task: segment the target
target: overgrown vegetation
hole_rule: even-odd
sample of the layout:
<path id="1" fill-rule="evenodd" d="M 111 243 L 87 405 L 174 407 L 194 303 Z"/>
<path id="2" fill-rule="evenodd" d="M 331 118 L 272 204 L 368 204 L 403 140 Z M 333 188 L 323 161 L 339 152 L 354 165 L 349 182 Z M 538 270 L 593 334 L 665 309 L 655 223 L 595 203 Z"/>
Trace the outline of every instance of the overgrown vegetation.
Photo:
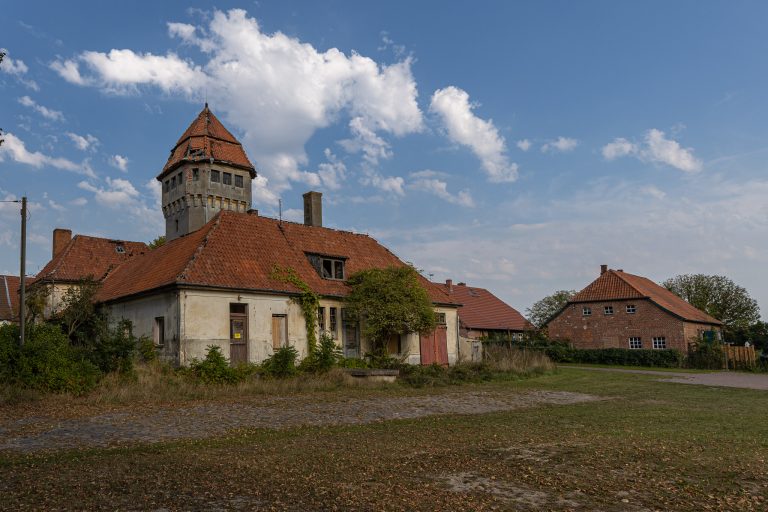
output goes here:
<path id="1" fill-rule="evenodd" d="M 318 294 L 314 292 L 306 282 L 302 280 L 294 269 L 287 267 L 276 266 L 272 269 L 271 278 L 281 282 L 291 284 L 301 291 L 300 295 L 292 298 L 293 301 L 300 306 L 304 317 L 307 335 L 308 354 L 314 353 L 317 345 L 316 329 L 318 316 L 319 300 L 320 298 Z"/>
<path id="2" fill-rule="evenodd" d="M 436 321 L 431 301 L 425 288 L 420 284 L 418 272 L 412 266 L 390 267 L 383 269 L 369 269 L 358 272 L 350 276 L 347 282 L 351 290 L 345 301 L 348 313 L 353 320 L 363 320 L 362 332 L 364 337 L 370 341 L 373 347 L 373 354 L 382 351 L 387 340 L 393 336 L 400 336 L 411 332 L 428 333 L 435 329 Z"/>

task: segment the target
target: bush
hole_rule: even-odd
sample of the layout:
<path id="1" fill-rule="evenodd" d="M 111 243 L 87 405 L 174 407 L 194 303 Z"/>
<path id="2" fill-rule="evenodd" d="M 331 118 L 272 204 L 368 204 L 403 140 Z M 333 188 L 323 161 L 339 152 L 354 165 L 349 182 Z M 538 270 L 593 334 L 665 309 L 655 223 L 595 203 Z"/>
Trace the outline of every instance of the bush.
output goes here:
<path id="1" fill-rule="evenodd" d="M 319 373 L 327 372 L 333 368 L 341 358 L 341 352 L 332 336 L 326 332 L 322 332 L 319 343 L 315 351 L 306 357 L 299 366 L 299 370 L 306 372 Z"/>
<path id="2" fill-rule="evenodd" d="M 153 340 L 146 336 L 141 336 L 137 341 L 137 350 L 139 357 L 142 362 L 151 362 L 157 360 L 157 351 Z"/>
<path id="3" fill-rule="evenodd" d="M 558 343 L 551 345 L 544 349 L 545 354 L 554 362 L 569 363 L 596 364 L 675 368 L 683 366 L 684 357 L 679 351 L 671 349 L 662 350 L 613 348 L 597 349 L 575 349 L 563 344 Z"/>
<path id="4" fill-rule="evenodd" d="M 221 351 L 220 346 L 208 346 L 205 358 L 202 360 L 193 359 L 187 371 L 194 379 L 206 384 L 235 384 L 241 382 L 256 371 L 256 366 L 246 364 L 236 367 L 231 367 Z"/>
<path id="5" fill-rule="evenodd" d="M 75 394 L 83 394 L 95 386 L 100 376 L 99 369 L 71 346 L 67 337 L 58 326 L 48 324 L 30 325 L 24 347 L 18 348 L 18 327 L 10 325 L 0 326 L 0 381 L 6 384 L 47 392 L 69 392 Z"/>
<path id="6" fill-rule="evenodd" d="M 404 365 L 403 359 L 390 355 L 385 349 L 382 348 L 365 354 L 365 359 L 369 368 L 382 369 L 398 369 Z"/>
<path id="7" fill-rule="evenodd" d="M 702 343 L 688 351 L 687 365 L 691 368 L 704 369 L 723 369 L 724 353 L 723 348 L 719 343 L 715 344 Z"/>
<path id="8" fill-rule="evenodd" d="M 84 340 L 81 349 L 86 358 L 98 367 L 105 374 L 113 372 L 126 373 L 131 373 L 133 369 L 133 362 L 136 351 L 136 339 L 131 333 L 131 323 L 125 319 L 113 327 L 109 327 L 108 321 L 105 317 L 91 339 Z"/>
<path id="9" fill-rule="evenodd" d="M 357 358 L 352 358 L 340 357 L 337 362 L 337 364 L 340 368 L 355 369 L 364 369 L 369 367 L 365 360 Z"/>
<path id="10" fill-rule="evenodd" d="M 277 350 L 268 358 L 262 363 L 261 368 L 264 374 L 272 377 L 283 378 L 293 376 L 299 372 L 296 366 L 296 361 L 298 353 L 295 347 L 287 346 Z"/>

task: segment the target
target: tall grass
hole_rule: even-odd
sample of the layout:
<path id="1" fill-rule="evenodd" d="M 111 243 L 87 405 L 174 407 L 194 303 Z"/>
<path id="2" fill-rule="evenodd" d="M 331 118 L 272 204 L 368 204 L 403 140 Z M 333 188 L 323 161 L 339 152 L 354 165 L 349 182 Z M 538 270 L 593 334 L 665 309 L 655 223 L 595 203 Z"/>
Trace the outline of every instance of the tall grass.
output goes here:
<path id="1" fill-rule="evenodd" d="M 523 348 L 512 347 L 500 345 L 490 345 L 485 347 L 484 356 L 484 362 L 493 372 L 513 373 L 522 376 L 542 374 L 554 370 L 556 366 L 543 351 L 537 350 L 527 350 Z"/>

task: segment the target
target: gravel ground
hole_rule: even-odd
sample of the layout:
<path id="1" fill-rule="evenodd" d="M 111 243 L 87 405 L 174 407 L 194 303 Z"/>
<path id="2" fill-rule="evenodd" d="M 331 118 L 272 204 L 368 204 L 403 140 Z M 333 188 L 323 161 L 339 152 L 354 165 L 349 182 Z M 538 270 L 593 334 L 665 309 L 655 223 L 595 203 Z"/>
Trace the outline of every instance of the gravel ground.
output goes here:
<path id="1" fill-rule="evenodd" d="M 535 391 L 522 393 L 468 392 L 426 396 L 381 398 L 377 399 L 349 399 L 335 402 L 305 403 L 286 400 L 270 405 L 247 403 L 209 403 L 193 406 L 160 408 L 146 412 L 136 411 L 123 411 L 52 422 L 52 418 L 30 417 L 13 421 L 0 421 L 0 451 L 22 452 L 54 451 L 78 448 L 114 446 L 137 443 L 150 443 L 174 440 L 203 438 L 223 434 L 234 429 L 251 428 L 279 429 L 308 425 L 331 425 L 362 424 L 382 421 L 448 414 L 481 414 L 547 405 L 562 405 L 597 400 L 595 396 L 572 392 Z"/>
<path id="2" fill-rule="evenodd" d="M 574 368 L 586 370 L 602 371 L 654 375 L 661 377 L 659 381 L 664 382 L 668 382 L 709 386 L 742 388 L 760 390 L 768 390 L 768 374 L 753 374 L 741 372 L 727 372 L 689 373 L 646 370 L 635 370 L 615 368 L 604 368 L 569 366 L 569 368 Z"/>

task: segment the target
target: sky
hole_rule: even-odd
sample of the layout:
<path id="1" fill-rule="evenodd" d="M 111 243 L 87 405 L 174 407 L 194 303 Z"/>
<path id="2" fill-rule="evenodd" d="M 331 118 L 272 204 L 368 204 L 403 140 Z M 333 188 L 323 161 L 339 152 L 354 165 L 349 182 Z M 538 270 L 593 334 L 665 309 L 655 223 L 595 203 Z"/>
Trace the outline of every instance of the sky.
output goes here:
<path id="1" fill-rule="evenodd" d="M 658 281 L 684 273 L 724 274 L 742 286 L 768 311 L 768 173 L 768 61 L 767 2 L 644 1 L 305 2 L 264 0 L 256 2 L 74 2 L 1 2 L 0 45 L 8 55 L 0 66 L 0 123 L 6 140 L 0 148 L 0 200 L 30 198 L 27 272 L 35 273 L 50 259 L 52 230 L 58 226 L 82 234 L 148 242 L 164 232 L 157 176 L 176 141 L 208 100 L 211 109 L 243 144 L 259 175 L 253 186 L 253 206 L 263 215 L 278 216 L 280 200 L 285 219 L 301 221 L 302 192 L 323 192 L 325 226 L 369 234 L 437 282 L 448 278 L 488 289 L 520 311 L 558 289 L 581 289 L 598 276 L 601 263 Z M 18 204 L 0 202 L 0 273 L 18 274 L 19 234 Z"/>

